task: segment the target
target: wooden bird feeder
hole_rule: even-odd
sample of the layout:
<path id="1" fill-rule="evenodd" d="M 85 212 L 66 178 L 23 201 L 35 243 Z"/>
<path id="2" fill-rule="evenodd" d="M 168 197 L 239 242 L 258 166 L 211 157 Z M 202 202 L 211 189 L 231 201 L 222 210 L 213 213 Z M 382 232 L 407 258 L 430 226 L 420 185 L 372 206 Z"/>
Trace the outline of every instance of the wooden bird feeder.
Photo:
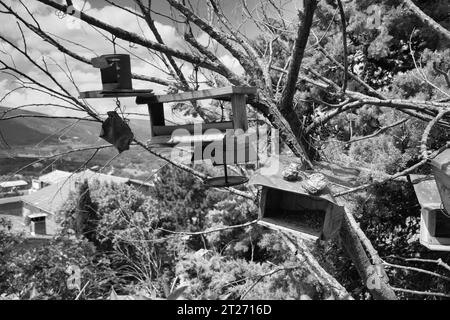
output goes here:
<path id="1" fill-rule="evenodd" d="M 204 182 L 210 187 L 226 187 L 246 183 L 248 179 L 241 176 L 229 176 L 227 172 L 227 164 L 241 164 L 256 161 L 256 153 L 252 148 L 249 137 L 246 133 L 248 129 L 248 123 L 246 109 L 247 98 L 256 94 L 256 88 L 231 86 L 220 88 L 213 88 L 204 90 L 146 97 L 137 96 L 136 104 L 147 104 L 150 118 L 150 139 L 148 143 L 148 147 L 184 147 L 193 148 L 193 154 L 192 161 L 211 159 L 214 165 L 224 165 L 224 176 L 208 179 Z M 192 102 L 206 99 L 213 99 L 231 102 L 232 112 L 231 121 L 195 124 L 167 125 L 164 113 L 164 104 L 178 102 Z"/>
<path id="2" fill-rule="evenodd" d="M 421 208 L 420 237 L 420 243 L 429 249 L 435 251 L 450 251 L 450 216 L 443 206 L 443 201 L 440 196 L 437 181 L 431 177 L 429 177 L 422 175 L 410 175 L 411 182 L 413 183 L 414 189 Z"/>
<path id="3" fill-rule="evenodd" d="M 331 239 L 337 235 L 340 229 L 345 212 L 344 207 L 337 204 L 334 199 L 329 187 L 314 195 L 308 193 L 302 186 L 301 181 L 287 181 L 282 178 L 281 171 L 285 165 L 282 163 L 280 171 L 275 174 L 269 175 L 257 174 L 252 177 L 249 182 L 250 184 L 262 186 L 259 207 L 259 223 L 272 229 L 278 230 L 287 231 L 295 235 L 308 240 L 327 240 Z"/>

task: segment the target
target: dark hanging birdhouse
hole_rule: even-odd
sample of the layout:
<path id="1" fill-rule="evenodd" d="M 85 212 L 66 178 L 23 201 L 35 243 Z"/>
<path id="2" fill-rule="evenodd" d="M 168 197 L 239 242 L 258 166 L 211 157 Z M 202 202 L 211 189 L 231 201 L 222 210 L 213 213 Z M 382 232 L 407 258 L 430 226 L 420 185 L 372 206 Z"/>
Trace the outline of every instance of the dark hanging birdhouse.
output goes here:
<path id="1" fill-rule="evenodd" d="M 227 164 L 229 165 L 238 164 L 243 164 L 255 162 L 257 161 L 257 155 L 256 146 L 257 142 L 255 133 L 245 134 L 238 134 L 240 135 L 230 134 L 225 134 L 225 137 L 215 145 L 215 143 L 211 143 L 203 147 L 202 148 L 202 159 L 196 159 L 194 154 L 194 160 L 210 159 L 215 166 Z M 222 146 L 222 153 L 221 151 Z"/>
<path id="2" fill-rule="evenodd" d="M 270 175 L 256 174 L 250 179 L 249 184 L 258 185 L 262 187 L 259 208 L 259 223 L 272 229 L 282 230 L 287 231 L 306 239 L 315 240 L 319 239 L 323 240 L 327 240 L 331 239 L 337 235 L 341 226 L 343 217 L 345 212 L 343 207 L 336 203 L 331 193 L 331 190 L 327 187 L 319 192 L 312 194 L 303 187 L 303 181 L 288 181 L 283 179 L 282 172 L 287 166 L 281 162 L 279 171 L 275 174 Z M 309 175 L 305 172 L 305 176 Z"/>
<path id="3" fill-rule="evenodd" d="M 100 68 L 101 72 L 101 78 L 103 87 L 103 91 L 123 91 L 132 90 L 131 69 L 130 60 L 130 56 L 126 54 L 110 54 L 104 55 L 91 59 L 91 63 L 95 68 Z"/>
<path id="4" fill-rule="evenodd" d="M 446 212 L 450 214 L 450 147 L 430 161 L 440 196 L 443 207 Z"/>
<path id="5" fill-rule="evenodd" d="M 450 216 L 443 206 L 441 197 L 439 193 L 437 182 L 433 177 L 429 177 L 422 175 L 410 175 L 411 182 L 413 183 L 416 195 L 421 208 L 420 237 L 420 243 L 429 249 L 435 251 L 450 251 Z"/>

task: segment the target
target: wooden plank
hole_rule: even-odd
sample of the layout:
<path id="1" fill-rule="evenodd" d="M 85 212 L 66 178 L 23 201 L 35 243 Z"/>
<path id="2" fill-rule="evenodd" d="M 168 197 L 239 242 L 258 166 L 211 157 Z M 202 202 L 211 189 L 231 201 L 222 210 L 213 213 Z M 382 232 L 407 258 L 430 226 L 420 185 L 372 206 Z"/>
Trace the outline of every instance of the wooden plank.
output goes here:
<path id="1" fill-rule="evenodd" d="M 448 148 L 442 152 L 434 158 L 430 160 L 430 164 L 435 168 L 440 171 L 444 174 L 450 176 L 450 148 Z"/>
<path id="2" fill-rule="evenodd" d="M 82 99 L 99 98 L 103 98 L 126 97 L 134 97 L 138 96 L 147 98 L 149 97 L 153 97 L 155 96 L 153 92 L 153 90 L 125 90 L 110 92 L 106 92 L 102 90 L 93 90 L 95 91 L 90 91 L 80 92 L 79 98 Z"/>
<path id="3" fill-rule="evenodd" d="M 173 135 L 159 136 L 155 136 L 150 139 L 147 143 L 148 146 L 157 146 L 155 145 L 172 146 L 181 145 L 185 146 L 194 145 L 196 142 L 204 144 L 205 143 L 209 143 L 218 141 L 222 141 L 224 137 L 223 133 L 218 134 L 213 134 L 193 135 L 183 136 L 179 135 L 171 136 Z"/>
<path id="4" fill-rule="evenodd" d="M 231 96 L 232 112 L 232 116 L 234 128 L 235 130 L 240 129 L 241 129 L 245 132 L 247 131 L 248 127 L 247 115 L 246 110 L 246 100 L 245 95 L 241 94 L 235 94 Z"/>
<path id="5" fill-rule="evenodd" d="M 159 95 L 151 97 L 143 96 L 137 96 L 136 100 L 136 104 L 146 104 L 161 103 L 176 102 L 196 100 L 209 99 L 217 99 L 223 97 L 228 97 L 234 94 L 243 95 L 255 95 L 257 91 L 256 87 L 251 87 L 229 86 L 230 87 L 214 88 L 203 90 L 163 95 Z"/>
<path id="6" fill-rule="evenodd" d="M 164 106 L 161 102 L 161 104 L 148 105 L 148 108 L 150 120 L 150 137 L 152 137 L 155 135 L 154 128 L 157 126 L 164 126 L 165 124 L 164 111 Z"/>
<path id="7" fill-rule="evenodd" d="M 326 214 L 322 232 L 323 238 L 322 240 L 328 240 L 334 238 L 338 233 L 341 228 L 342 222 L 345 212 L 343 207 L 339 207 L 335 206 L 330 203 L 326 210 Z"/>

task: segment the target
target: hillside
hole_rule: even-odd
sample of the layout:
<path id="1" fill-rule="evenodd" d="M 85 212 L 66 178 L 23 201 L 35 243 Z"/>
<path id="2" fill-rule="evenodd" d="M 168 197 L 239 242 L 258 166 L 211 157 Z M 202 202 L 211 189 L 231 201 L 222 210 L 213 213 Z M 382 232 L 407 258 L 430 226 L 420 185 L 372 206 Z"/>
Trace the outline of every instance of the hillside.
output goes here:
<path id="1" fill-rule="evenodd" d="M 0 163 L 0 175 L 7 175 L 35 161 L 45 155 L 52 155 L 87 146 L 107 144 L 107 142 L 100 138 L 101 125 L 95 122 L 60 119 L 23 117 L 0 121 Z M 132 146 L 129 150 L 116 157 L 118 151 L 113 148 L 100 150 L 89 162 L 89 166 L 97 165 L 101 167 L 108 162 L 108 167 L 104 169 L 106 173 L 114 168 L 114 175 L 145 179 L 156 169 L 160 167 L 164 162 L 137 146 Z M 60 158 L 43 161 L 38 168 L 28 167 L 20 173 L 29 176 L 35 176 L 56 169 L 71 171 L 77 170 L 86 160 L 91 158 L 93 150 L 71 153 Z M 148 120 L 131 119 L 130 124 L 132 130 L 137 138 L 142 141 L 148 140 Z M 36 115 L 41 113 L 23 110 L 15 110 L 8 113 L 8 117 L 19 114 Z M 0 116 L 7 109 L 0 106 Z M 110 162 L 112 158 L 116 159 Z"/>
<path id="2" fill-rule="evenodd" d="M 3 139 L 0 138 L 0 150 L 20 146 L 35 146 L 36 144 L 45 145 L 65 145 L 70 144 L 83 145 L 102 144 L 102 140 L 99 136 L 101 128 L 100 124 L 89 121 L 81 121 L 61 119 L 35 118 L 26 117 L 22 118 L 16 118 L 8 120 L 0 121 L 0 129 Z M 130 125 L 137 138 L 145 140 L 148 135 L 148 121 L 139 119 L 131 119 Z M 15 110 L 7 113 L 8 117 L 21 114 L 32 115 L 38 115 L 43 113 L 24 110 Z M 0 107 L 0 116 L 8 108 Z"/>

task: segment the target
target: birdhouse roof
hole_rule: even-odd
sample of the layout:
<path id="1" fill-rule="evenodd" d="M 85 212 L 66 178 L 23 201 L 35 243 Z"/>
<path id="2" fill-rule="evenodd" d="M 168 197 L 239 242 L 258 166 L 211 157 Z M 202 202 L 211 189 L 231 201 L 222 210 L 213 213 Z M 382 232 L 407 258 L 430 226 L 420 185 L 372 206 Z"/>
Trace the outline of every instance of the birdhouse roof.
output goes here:
<path id="1" fill-rule="evenodd" d="M 288 192 L 295 193 L 308 196 L 316 199 L 320 198 L 336 204 L 333 194 L 343 191 L 347 188 L 356 186 L 360 172 L 356 169 L 344 167 L 339 165 L 326 162 L 318 162 L 314 163 L 315 169 L 314 171 L 304 171 L 304 173 L 309 174 L 316 172 L 322 173 L 328 179 L 328 186 L 317 194 L 310 194 L 302 185 L 302 181 L 286 181 L 282 175 L 283 170 L 293 162 L 299 162 L 298 158 L 284 156 L 280 156 L 280 164 L 278 169 L 275 173 L 266 174 L 268 169 L 264 168 L 257 171 L 252 177 L 248 184 L 259 185 Z"/>
<path id="2" fill-rule="evenodd" d="M 421 175 L 415 175 L 411 174 L 410 177 L 414 187 L 415 192 L 421 208 L 425 208 L 431 210 L 440 208 L 442 203 L 436 183 L 435 179 L 431 176 Z"/>
<path id="3" fill-rule="evenodd" d="M 226 86 L 228 87 L 214 88 L 210 88 L 202 90 L 193 91 L 178 93 L 158 95 L 151 97 L 147 97 L 138 95 L 136 100 L 136 104 L 152 104 L 161 103 L 178 102 L 198 100 L 209 99 L 226 99 L 236 94 L 244 94 L 252 96 L 257 93 L 257 87 L 237 86 Z"/>
<path id="4" fill-rule="evenodd" d="M 450 148 L 448 148 L 442 152 L 430 161 L 430 164 L 437 169 L 450 176 Z"/>

